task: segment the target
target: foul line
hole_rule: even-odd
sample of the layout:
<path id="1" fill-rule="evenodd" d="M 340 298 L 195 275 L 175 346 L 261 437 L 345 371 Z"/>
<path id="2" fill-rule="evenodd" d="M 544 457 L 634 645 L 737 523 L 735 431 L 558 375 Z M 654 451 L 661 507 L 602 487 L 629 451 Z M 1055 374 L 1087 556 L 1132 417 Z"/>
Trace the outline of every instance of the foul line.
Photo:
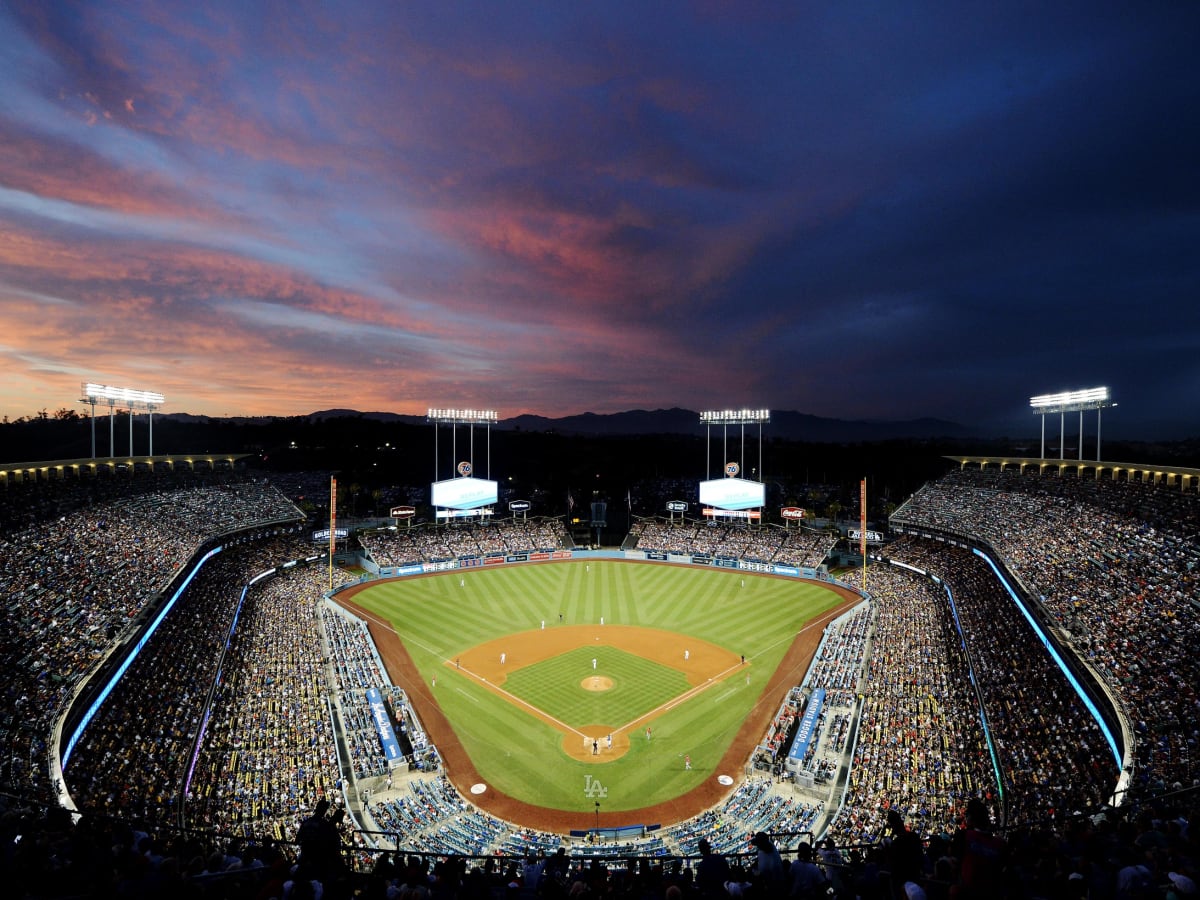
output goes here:
<path id="1" fill-rule="evenodd" d="M 553 724 L 564 731 L 585 737 L 589 736 L 552 716 L 543 710 L 504 690 L 471 670 L 456 666 L 455 670 L 464 673 L 477 680 L 489 690 L 504 697 L 516 705 L 524 707 L 531 711 L 540 718 Z M 375 616 L 364 610 L 364 617 L 400 636 L 392 624 Z M 409 637 L 413 644 L 436 656 L 437 651 L 415 639 Z M 478 699 L 469 695 L 460 688 L 455 688 L 478 704 Z M 449 665 L 449 658 L 444 658 L 443 662 Z"/>
<path id="2" fill-rule="evenodd" d="M 547 713 L 543 710 L 504 690 L 471 670 L 456 666 L 456 671 L 462 672 L 477 680 L 489 690 L 504 697 L 516 705 L 526 708 L 542 719 L 569 733 L 573 733 L 583 737 L 589 736 Z M 391 623 L 363 610 L 363 617 L 400 636 Z M 436 656 L 439 655 L 437 651 L 415 639 L 409 637 L 413 644 Z M 478 699 L 469 695 L 459 687 L 455 689 L 478 703 Z M 449 665 L 449 658 L 444 658 L 443 662 Z"/>
<path id="3" fill-rule="evenodd" d="M 640 727 L 641 723 L 669 711 L 680 704 L 695 697 L 719 683 L 732 672 L 743 669 L 741 664 L 731 666 L 714 676 L 712 680 L 694 687 L 688 691 L 657 707 L 645 713 L 617 729 L 619 731 L 632 730 L 636 727 Z M 782 643 L 793 643 L 797 636 L 818 625 L 823 629 L 831 622 L 823 617 L 807 624 L 790 635 L 767 646 L 766 651 Z"/>
<path id="4" fill-rule="evenodd" d="M 501 688 L 494 683 L 466 668 L 456 667 L 456 670 L 478 679 L 480 683 L 492 692 L 500 695 L 516 705 L 524 707 L 531 711 L 538 717 L 553 724 L 566 732 L 573 733 L 585 738 L 590 736 L 572 727 L 519 697 Z"/>
<path id="5" fill-rule="evenodd" d="M 731 673 L 742 668 L 741 663 L 729 667 L 716 675 L 708 681 L 693 687 L 669 701 L 644 713 L 633 720 L 619 727 L 617 731 L 633 730 L 642 723 L 670 710 L 676 706 L 693 698 L 716 685 L 722 683 L 723 679 Z"/>

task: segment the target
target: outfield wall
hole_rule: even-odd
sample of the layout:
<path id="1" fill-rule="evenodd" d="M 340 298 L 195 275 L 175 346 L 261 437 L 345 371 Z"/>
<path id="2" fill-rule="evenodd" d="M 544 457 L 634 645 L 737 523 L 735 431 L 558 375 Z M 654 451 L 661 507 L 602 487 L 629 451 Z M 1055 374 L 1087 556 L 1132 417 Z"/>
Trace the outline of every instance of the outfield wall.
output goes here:
<path id="1" fill-rule="evenodd" d="M 462 557 L 452 560 L 416 563 L 398 566 L 379 566 L 363 554 L 358 563 L 371 574 L 384 578 L 424 575 L 493 566 L 537 562 L 581 560 L 627 560 L 722 568 L 748 572 L 812 580 L 844 587 L 861 594 L 861 589 L 824 574 L 816 569 L 704 554 L 683 554 L 635 550 L 535 550 L 517 553 Z"/>

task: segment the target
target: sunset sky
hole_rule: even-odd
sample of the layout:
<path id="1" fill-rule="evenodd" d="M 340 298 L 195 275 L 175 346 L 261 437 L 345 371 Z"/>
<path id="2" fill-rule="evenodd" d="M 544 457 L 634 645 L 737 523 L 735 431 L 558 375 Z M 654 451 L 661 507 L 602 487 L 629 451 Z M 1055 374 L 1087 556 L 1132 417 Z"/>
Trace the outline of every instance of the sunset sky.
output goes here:
<path id="1" fill-rule="evenodd" d="M 1200 432 L 1200 3 L 730 3 L 162 2 L 140 3 L 4 2 L 0 14 L 0 414 L 15 417 L 77 404 L 83 380 L 163 392 L 168 413 L 293 415 L 336 406 L 421 414 L 430 406 L 483 406 L 507 415 L 750 406 L 849 418 L 942 417 L 979 428 L 1036 433 L 1030 394 L 1108 384 L 1121 406 L 1104 417 L 1106 434 L 1171 437 Z"/>

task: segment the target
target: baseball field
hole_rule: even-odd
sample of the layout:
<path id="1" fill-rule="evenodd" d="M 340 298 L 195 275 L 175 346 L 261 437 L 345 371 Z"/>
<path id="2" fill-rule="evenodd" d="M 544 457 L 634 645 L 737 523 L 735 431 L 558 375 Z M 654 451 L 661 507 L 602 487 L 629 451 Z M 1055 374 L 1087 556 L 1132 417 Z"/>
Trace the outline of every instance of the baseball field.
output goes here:
<path id="1" fill-rule="evenodd" d="M 375 582 L 339 595 L 339 600 L 366 618 L 393 681 L 406 689 L 457 787 L 477 805 L 513 822 L 554 830 L 623 824 L 669 822 L 688 817 L 719 801 L 743 776 L 746 761 L 789 688 L 801 681 L 826 622 L 858 598 L 826 585 L 728 570 L 615 560 L 593 560 L 517 565 Z"/>

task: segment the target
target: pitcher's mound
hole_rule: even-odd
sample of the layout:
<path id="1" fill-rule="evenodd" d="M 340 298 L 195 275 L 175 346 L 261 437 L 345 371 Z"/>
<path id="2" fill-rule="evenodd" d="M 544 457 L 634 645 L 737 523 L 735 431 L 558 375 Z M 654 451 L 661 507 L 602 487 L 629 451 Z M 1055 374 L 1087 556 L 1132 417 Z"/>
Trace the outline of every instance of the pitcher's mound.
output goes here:
<path id="1" fill-rule="evenodd" d="M 591 676 L 584 678 L 581 682 L 581 687 L 586 690 L 591 691 L 605 691 L 613 688 L 613 682 L 611 678 L 604 676 Z"/>

